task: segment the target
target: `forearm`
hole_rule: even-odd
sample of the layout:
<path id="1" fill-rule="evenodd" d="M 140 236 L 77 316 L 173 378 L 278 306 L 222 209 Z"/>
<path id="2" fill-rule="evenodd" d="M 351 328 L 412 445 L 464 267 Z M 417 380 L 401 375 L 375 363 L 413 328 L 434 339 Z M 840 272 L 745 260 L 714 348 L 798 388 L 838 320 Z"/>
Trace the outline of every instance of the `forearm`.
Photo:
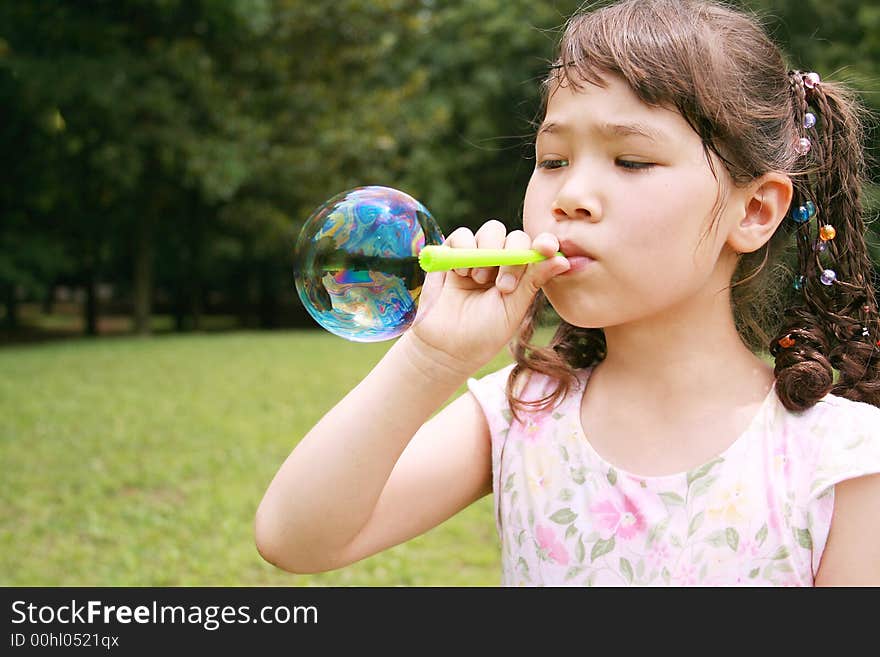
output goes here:
<path id="1" fill-rule="evenodd" d="M 409 441 L 422 425 L 465 381 L 468 374 L 462 364 L 448 360 L 444 355 L 427 353 L 412 335 L 406 335 L 397 341 L 371 372 L 344 398 L 326 414 L 300 442 L 285 462 L 268 488 L 257 514 L 257 541 L 264 556 L 277 565 L 293 570 L 321 568 L 321 563 L 331 563 L 333 555 L 350 542 L 368 521 L 396 462 Z"/>

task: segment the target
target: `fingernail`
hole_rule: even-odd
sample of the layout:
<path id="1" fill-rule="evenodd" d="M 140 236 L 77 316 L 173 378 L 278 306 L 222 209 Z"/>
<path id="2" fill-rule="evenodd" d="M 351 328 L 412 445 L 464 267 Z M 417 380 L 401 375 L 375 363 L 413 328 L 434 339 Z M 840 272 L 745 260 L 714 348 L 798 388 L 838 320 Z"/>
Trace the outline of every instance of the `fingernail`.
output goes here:
<path id="1" fill-rule="evenodd" d="M 500 289 L 508 291 L 512 291 L 515 287 L 516 283 L 516 279 L 514 275 L 508 273 L 501 276 L 498 281 L 497 285 Z"/>

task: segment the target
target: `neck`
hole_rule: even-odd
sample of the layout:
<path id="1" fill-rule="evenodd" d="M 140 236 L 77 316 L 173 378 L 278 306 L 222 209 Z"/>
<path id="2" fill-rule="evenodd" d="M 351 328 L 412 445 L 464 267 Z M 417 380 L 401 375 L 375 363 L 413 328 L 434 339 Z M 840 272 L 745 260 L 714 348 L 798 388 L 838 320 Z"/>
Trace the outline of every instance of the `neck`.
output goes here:
<path id="1" fill-rule="evenodd" d="M 627 396 L 649 407 L 673 404 L 680 407 L 686 400 L 719 398 L 726 396 L 736 399 L 763 399 L 773 382 L 772 367 L 753 354 L 742 341 L 736 329 L 731 309 L 729 289 L 709 288 L 710 292 L 688 300 L 687 305 L 665 310 L 662 315 L 655 315 L 624 324 L 605 328 L 607 355 L 604 361 L 596 367 L 596 373 L 611 388 L 626 392 Z"/>

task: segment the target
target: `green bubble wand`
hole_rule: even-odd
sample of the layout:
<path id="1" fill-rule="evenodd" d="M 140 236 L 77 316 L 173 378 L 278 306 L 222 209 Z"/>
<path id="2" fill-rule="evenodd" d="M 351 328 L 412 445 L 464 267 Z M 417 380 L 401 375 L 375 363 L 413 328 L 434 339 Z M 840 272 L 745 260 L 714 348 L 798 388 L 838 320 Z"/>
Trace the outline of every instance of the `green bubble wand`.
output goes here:
<path id="1" fill-rule="evenodd" d="M 528 249 L 494 249 L 456 248 L 434 245 L 427 245 L 419 252 L 418 259 L 420 267 L 426 272 L 446 271 L 454 269 L 483 267 L 512 266 L 534 263 L 548 259 L 536 250 Z M 564 255 L 558 252 L 554 255 Z"/>

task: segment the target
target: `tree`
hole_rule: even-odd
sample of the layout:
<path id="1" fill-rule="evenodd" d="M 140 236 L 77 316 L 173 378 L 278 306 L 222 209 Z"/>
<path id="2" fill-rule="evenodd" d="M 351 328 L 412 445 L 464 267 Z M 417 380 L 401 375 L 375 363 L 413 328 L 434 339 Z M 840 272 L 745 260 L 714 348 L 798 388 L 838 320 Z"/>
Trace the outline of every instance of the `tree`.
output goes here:
<path id="1" fill-rule="evenodd" d="M 186 223 L 193 193 L 209 202 L 230 197 L 245 178 L 251 119 L 242 114 L 239 96 L 228 92 L 234 51 L 258 37 L 263 25 L 253 2 L 152 2 L 143 0 L 120 3 L 95 0 L 91 2 L 41 4 L 7 3 L 0 11 L 0 21 L 8 36 L 3 64 L 8 76 L 18 80 L 18 105 L 39 115 L 54 110 L 66 126 L 59 137 L 58 157 L 46 163 L 71 177 L 57 182 L 63 193 L 52 194 L 52 211 L 66 222 L 66 235 L 87 235 L 82 271 L 98 268 L 103 244 L 122 242 L 111 238 L 115 233 L 127 236 L 130 245 L 136 331 L 149 332 L 156 231 L 176 232 L 176 222 Z"/>
<path id="2" fill-rule="evenodd" d="M 292 248 L 301 225 L 318 205 L 347 188 L 374 183 L 400 188 L 426 204 L 446 234 L 459 224 L 475 228 L 493 216 L 513 228 L 519 224 L 522 195 L 531 170 L 533 120 L 539 109 L 538 84 L 547 71 L 561 25 L 581 3 L 567 0 L 479 0 L 441 3 L 434 0 L 339 0 L 330 4 L 298 0 L 84 0 L 80 2 L 0 3 L 0 143 L 14 165 L 0 183 L 0 281 L 10 323 L 15 320 L 18 292 L 39 297 L 57 280 L 71 280 L 87 289 L 86 327 L 97 332 L 97 282 L 110 280 L 130 303 L 138 332 L 147 332 L 154 301 L 175 315 L 178 330 L 198 328 L 209 299 L 220 298 L 249 326 L 279 326 L 284 309 L 300 309 L 292 285 Z M 873 108 L 880 110 L 880 8 L 855 0 L 741 0 L 762 12 L 796 65 L 850 80 Z"/>

